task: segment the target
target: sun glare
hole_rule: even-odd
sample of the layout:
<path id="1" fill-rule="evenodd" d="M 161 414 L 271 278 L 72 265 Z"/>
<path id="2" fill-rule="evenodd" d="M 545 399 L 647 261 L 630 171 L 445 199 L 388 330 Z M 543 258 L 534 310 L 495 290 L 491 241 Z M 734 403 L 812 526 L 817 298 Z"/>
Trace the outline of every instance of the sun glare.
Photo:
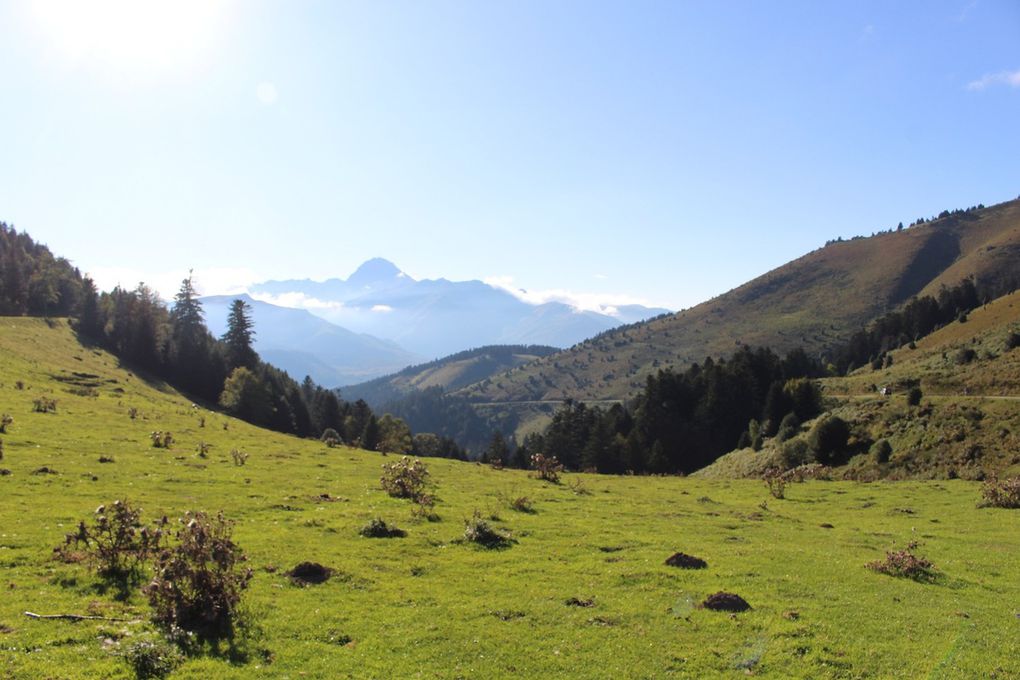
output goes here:
<path id="1" fill-rule="evenodd" d="M 32 5 L 34 18 L 53 46 L 74 62 L 90 62 L 121 74 L 126 74 L 182 67 L 196 62 L 212 43 L 222 18 L 225 3 L 217 0 L 176 0 L 172 2 L 143 0 L 94 0 L 88 3 L 77 0 L 35 0 Z"/>

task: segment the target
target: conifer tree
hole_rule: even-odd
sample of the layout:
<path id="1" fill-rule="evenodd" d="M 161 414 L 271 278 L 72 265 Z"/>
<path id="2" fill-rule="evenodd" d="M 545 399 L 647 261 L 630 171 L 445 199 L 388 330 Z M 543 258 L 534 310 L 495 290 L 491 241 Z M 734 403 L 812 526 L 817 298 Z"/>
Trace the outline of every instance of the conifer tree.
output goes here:
<path id="1" fill-rule="evenodd" d="M 252 369 L 258 364 L 258 356 L 251 345 L 255 336 L 254 325 L 250 315 L 251 307 L 241 298 L 234 300 L 231 304 L 228 320 L 228 329 L 221 339 L 226 346 L 227 362 L 231 369 L 242 366 Z"/>

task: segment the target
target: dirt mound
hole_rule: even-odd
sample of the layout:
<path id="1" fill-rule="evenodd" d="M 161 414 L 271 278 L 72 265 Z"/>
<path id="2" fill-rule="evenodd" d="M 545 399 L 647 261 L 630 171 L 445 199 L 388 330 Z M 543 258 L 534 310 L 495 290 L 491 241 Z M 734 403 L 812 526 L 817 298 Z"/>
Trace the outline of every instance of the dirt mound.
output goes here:
<path id="1" fill-rule="evenodd" d="M 700 558 L 680 552 L 677 552 L 665 560 L 665 565 L 686 569 L 703 569 L 708 566 L 706 561 Z"/>
<path id="2" fill-rule="evenodd" d="M 306 561 L 299 564 L 289 571 L 285 572 L 296 585 L 321 584 L 328 580 L 333 573 L 333 570 L 320 564 Z"/>
<path id="3" fill-rule="evenodd" d="M 576 597 L 572 597 L 566 600 L 565 604 L 569 606 L 573 606 L 585 608 L 595 606 L 594 598 L 585 599 L 581 599 Z"/>
<path id="4" fill-rule="evenodd" d="M 743 598 L 736 594 L 724 592 L 718 592 L 709 596 L 703 601 L 701 607 L 716 611 L 741 612 L 751 609 L 751 606 Z"/>

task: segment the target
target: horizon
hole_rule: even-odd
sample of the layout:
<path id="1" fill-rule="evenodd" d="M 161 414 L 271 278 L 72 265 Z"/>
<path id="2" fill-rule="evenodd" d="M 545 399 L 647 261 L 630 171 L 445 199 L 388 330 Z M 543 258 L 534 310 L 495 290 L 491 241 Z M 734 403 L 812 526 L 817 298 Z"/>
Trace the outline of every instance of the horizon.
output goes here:
<path id="1" fill-rule="evenodd" d="M 264 3 L 200 2 L 136 4 L 107 0 L 82 11 L 72 2 L 0 3 L 0 83 L 8 97 L 0 140 L 10 161 L 0 171 L 1 218 L 67 257 L 103 285 L 147 283 L 170 297 L 190 268 L 205 294 L 234 293 L 262 280 L 337 278 L 380 253 L 416 279 L 480 280 L 529 301 L 565 300 L 586 309 L 633 303 L 680 310 L 710 299 L 839 237 L 865 235 L 947 210 L 1010 200 L 1020 191 L 1020 138 L 1013 132 L 1020 115 L 1020 8 L 1011 3 L 975 1 L 836 7 L 791 2 L 765 8 L 748 3 L 613 5 L 519 3 L 509 7 L 331 5 L 293 8 Z M 952 55 L 931 45 L 955 44 Z"/>

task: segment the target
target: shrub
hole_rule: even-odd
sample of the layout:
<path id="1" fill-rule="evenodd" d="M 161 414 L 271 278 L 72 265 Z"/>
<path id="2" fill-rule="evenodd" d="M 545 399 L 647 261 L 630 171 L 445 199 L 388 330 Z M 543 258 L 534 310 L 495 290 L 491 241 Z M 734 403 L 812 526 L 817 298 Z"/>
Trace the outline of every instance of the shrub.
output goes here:
<path id="1" fill-rule="evenodd" d="M 131 644 L 124 653 L 124 657 L 134 671 L 136 678 L 142 679 L 157 678 L 163 678 L 172 673 L 183 660 L 183 656 L 178 647 L 162 639 L 153 641 L 143 640 Z"/>
<path id="2" fill-rule="evenodd" d="M 1011 350 L 1015 348 L 1020 347 L 1020 333 L 1016 332 L 1011 332 L 1006 339 L 1006 349 Z"/>
<path id="3" fill-rule="evenodd" d="M 25 389 L 25 383 L 21 380 L 17 380 L 15 383 L 15 388 L 20 391 Z"/>
<path id="4" fill-rule="evenodd" d="M 869 569 L 892 576 L 908 578 L 919 581 L 933 581 L 937 574 L 933 563 L 928 559 L 916 555 L 912 552 L 918 545 L 912 541 L 904 550 L 886 552 L 886 559 L 871 562 L 866 565 Z"/>
<path id="5" fill-rule="evenodd" d="M 153 618 L 156 623 L 167 628 L 178 627 L 207 638 L 215 638 L 230 635 L 236 622 L 242 591 L 247 588 L 253 571 L 242 566 L 246 559 L 242 551 L 231 539 L 231 525 L 220 512 L 214 519 L 201 512 L 189 512 L 179 520 L 181 526 L 175 534 L 176 544 L 157 553 L 154 561 L 155 575 L 145 591 L 154 610 Z"/>
<path id="6" fill-rule="evenodd" d="M 159 548 L 164 537 L 165 517 L 151 527 L 141 524 L 141 509 L 132 508 L 126 500 L 117 500 L 109 505 L 100 505 L 95 511 L 91 527 L 82 519 L 75 534 L 68 534 L 63 545 L 57 548 L 56 552 L 66 555 L 72 547 L 83 550 L 95 566 L 98 573 L 105 578 L 128 580 L 139 576 L 142 566 Z"/>
<path id="7" fill-rule="evenodd" d="M 995 507 L 1013 509 L 1020 509 L 1020 477 L 1013 477 L 1003 480 L 993 478 L 985 482 L 982 487 L 982 507 Z"/>
<path id="8" fill-rule="evenodd" d="M 55 413 L 57 409 L 57 403 L 55 399 L 44 397 L 40 397 L 33 400 L 33 411 L 41 413 Z"/>
<path id="9" fill-rule="evenodd" d="M 4 440 L 0 439 L 0 461 L 2 461 L 4 457 L 4 446 L 3 441 Z"/>
<path id="10" fill-rule="evenodd" d="M 201 440 L 196 447 L 196 452 L 199 457 L 203 458 L 207 457 L 212 445 Z"/>
<path id="11" fill-rule="evenodd" d="M 138 409 L 135 407 L 130 407 L 128 410 L 128 415 L 131 420 L 135 420 L 138 416 Z"/>
<path id="12" fill-rule="evenodd" d="M 245 465 L 248 458 L 249 458 L 249 454 L 243 450 L 235 449 L 231 449 L 231 457 L 235 466 L 241 466 Z"/>
<path id="13" fill-rule="evenodd" d="M 150 439 L 154 448 L 161 448 L 170 449 L 174 442 L 173 435 L 169 432 L 155 431 L 150 434 Z"/>
<path id="14" fill-rule="evenodd" d="M 393 526 L 387 525 L 385 521 L 380 518 L 373 518 L 359 530 L 359 534 L 364 537 L 375 538 L 383 538 L 402 537 L 406 536 L 406 531 Z"/>
<path id="15" fill-rule="evenodd" d="M 800 430 L 800 422 L 795 413 L 791 412 L 784 416 L 779 426 L 776 437 L 777 441 L 781 443 L 789 440 L 796 436 Z"/>
<path id="16" fill-rule="evenodd" d="M 397 463 L 383 465 L 383 474 L 380 479 L 382 488 L 392 497 L 416 499 L 423 495 L 429 474 L 426 465 L 417 459 L 412 460 L 404 455 Z"/>
<path id="17" fill-rule="evenodd" d="M 3 413 L 0 417 L 0 434 L 6 434 L 8 425 L 9 427 L 13 422 L 13 417 L 6 413 Z"/>
<path id="18" fill-rule="evenodd" d="M 513 510 L 517 512 L 528 513 L 534 513 L 535 511 L 532 501 L 527 496 L 517 496 L 509 499 L 508 506 Z"/>
<path id="19" fill-rule="evenodd" d="M 790 469 L 807 463 L 811 457 L 811 452 L 806 442 L 801 439 L 795 439 L 784 443 L 779 451 L 779 461 L 783 468 Z"/>
<path id="20" fill-rule="evenodd" d="M 887 439 L 880 439 L 873 444 L 870 449 L 870 453 L 874 459 L 876 463 L 887 463 L 889 460 L 893 449 Z"/>
<path id="21" fill-rule="evenodd" d="M 532 455 L 530 460 L 532 469 L 535 471 L 537 478 L 556 484 L 560 482 L 559 475 L 565 468 L 555 456 L 546 457 L 543 453 L 537 453 Z"/>
<path id="22" fill-rule="evenodd" d="M 907 402 L 909 406 L 917 406 L 920 404 L 923 394 L 921 389 L 917 386 L 913 386 L 908 390 L 907 397 Z"/>
<path id="23" fill-rule="evenodd" d="M 833 465 L 841 462 L 841 455 L 845 450 L 850 434 L 850 427 L 843 419 L 837 416 L 830 416 L 817 421 L 809 434 L 808 441 L 809 445 L 813 452 L 816 461 L 826 465 Z"/>
<path id="24" fill-rule="evenodd" d="M 338 432 L 332 428 L 326 428 L 319 439 L 328 446 L 326 447 L 333 448 L 338 446 L 343 442 Z"/>
<path id="25" fill-rule="evenodd" d="M 955 353 L 954 358 L 955 363 L 959 365 L 965 365 L 974 361 L 977 357 L 975 350 L 968 348 L 961 348 Z"/>
<path id="26" fill-rule="evenodd" d="M 775 499 L 783 499 L 785 496 L 785 489 L 787 482 L 787 478 L 783 471 L 778 468 L 769 468 L 763 473 L 762 478 L 770 493 Z"/>
<path id="27" fill-rule="evenodd" d="M 412 499 L 412 503 L 411 514 L 414 519 L 425 519 L 431 521 L 435 521 L 439 519 L 437 514 L 434 511 L 435 501 L 435 497 L 430 494 L 422 492 Z"/>
<path id="28" fill-rule="evenodd" d="M 481 518 L 480 512 L 476 510 L 470 519 L 465 520 L 465 527 L 464 536 L 465 540 L 478 544 L 490 549 L 503 547 L 507 546 L 513 541 L 508 535 L 491 527 L 486 521 Z"/>

